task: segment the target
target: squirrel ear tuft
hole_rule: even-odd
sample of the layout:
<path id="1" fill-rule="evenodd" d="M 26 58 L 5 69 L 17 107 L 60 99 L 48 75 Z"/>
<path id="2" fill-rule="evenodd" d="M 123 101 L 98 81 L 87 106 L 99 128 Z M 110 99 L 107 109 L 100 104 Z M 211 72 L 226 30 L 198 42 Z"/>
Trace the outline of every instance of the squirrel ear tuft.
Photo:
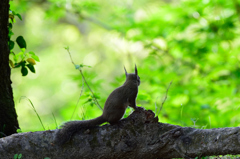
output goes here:
<path id="1" fill-rule="evenodd" d="M 135 63 L 135 75 L 138 75 L 137 67 Z"/>
<path id="2" fill-rule="evenodd" d="M 127 78 L 127 76 L 128 74 L 124 65 L 125 74 Z"/>

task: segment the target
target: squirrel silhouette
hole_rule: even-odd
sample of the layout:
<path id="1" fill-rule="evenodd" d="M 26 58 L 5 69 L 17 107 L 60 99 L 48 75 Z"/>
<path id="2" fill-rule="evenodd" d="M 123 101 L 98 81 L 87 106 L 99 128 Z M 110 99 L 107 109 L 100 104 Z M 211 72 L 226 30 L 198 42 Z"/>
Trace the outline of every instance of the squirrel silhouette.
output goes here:
<path id="1" fill-rule="evenodd" d="M 56 134 L 55 141 L 56 144 L 60 145 L 64 144 L 69 141 L 74 134 L 78 131 L 83 128 L 90 128 L 101 124 L 105 122 L 109 122 L 110 124 L 114 124 L 118 122 L 123 116 L 127 107 L 129 106 L 135 109 L 136 110 L 137 108 L 136 103 L 136 99 L 138 92 L 138 87 L 140 84 L 140 78 L 138 75 L 137 67 L 135 64 L 135 73 L 127 73 L 127 72 L 124 66 L 124 68 L 126 77 L 126 80 L 123 85 L 115 89 L 108 97 L 105 103 L 102 115 L 96 118 L 90 120 L 78 121 L 70 121 L 65 123 L 62 127 L 62 129 L 59 129 Z"/>

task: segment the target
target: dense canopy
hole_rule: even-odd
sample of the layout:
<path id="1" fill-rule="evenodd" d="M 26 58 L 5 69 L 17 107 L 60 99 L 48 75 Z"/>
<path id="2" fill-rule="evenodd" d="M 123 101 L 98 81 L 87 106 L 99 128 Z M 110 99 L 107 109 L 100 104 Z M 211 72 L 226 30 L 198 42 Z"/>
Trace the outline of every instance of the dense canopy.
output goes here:
<path id="1" fill-rule="evenodd" d="M 32 131 L 43 130 L 38 118 L 29 103 L 23 96 L 31 100 L 46 129 L 56 129 L 55 119 L 58 125 L 65 121 L 70 120 L 80 95 L 80 100 L 72 119 L 87 119 L 96 117 L 101 114 L 101 110 L 93 103 L 92 95 L 86 85 L 82 81 L 80 73 L 74 69 L 69 56 L 64 47 L 68 46 L 75 63 L 92 67 L 83 67 L 83 73 L 90 86 L 97 97 L 102 108 L 109 94 L 117 87 L 124 83 L 124 65 L 130 73 L 134 71 L 134 65 L 137 64 L 141 83 L 136 104 L 152 110 L 158 112 L 170 82 L 172 83 L 168 91 L 168 96 L 159 115 L 159 121 L 167 123 L 198 128 L 211 128 L 240 126 L 240 100 L 239 96 L 240 88 L 240 46 L 239 30 L 240 6 L 237 1 L 216 0 L 212 1 L 206 0 L 185 0 L 177 1 L 171 0 L 107 1 L 102 0 L 96 1 L 83 0 L 79 1 L 53 0 L 35 1 L 16 0 L 10 2 L 11 10 L 22 15 L 22 20 L 16 19 L 13 28 L 14 34 L 11 38 L 15 40 L 20 34 L 24 37 L 28 46 L 27 51 L 34 51 L 41 60 L 35 65 L 36 73 L 23 77 L 18 69 L 12 69 L 12 79 L 15 102 L 20 124 L 22 131 Z M 14 51 L 19 53 L 19 48 L 15 47 Z M 133 110 L 128 109 L 126 116 Z"/>

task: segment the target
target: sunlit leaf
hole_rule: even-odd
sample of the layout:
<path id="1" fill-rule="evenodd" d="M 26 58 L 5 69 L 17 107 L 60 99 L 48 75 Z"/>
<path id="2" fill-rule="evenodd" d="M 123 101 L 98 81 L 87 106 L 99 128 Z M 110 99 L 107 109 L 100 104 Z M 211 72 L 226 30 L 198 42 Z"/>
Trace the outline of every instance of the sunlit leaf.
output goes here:
<path id="1" fill-rule="evenodd" d="M 31 51 L 30 50 L 29 54 L 34 55 L 35 55 L 35 53 Z"/>
<path id="2" fill-rule="evenodd" d="M 36 64 L 35 60 L 33 58 L 29 58 L 26 60 L 29 64 L 34 65 Z"/>
<path id="3" fill-rule="evenodd" d="M 14 65 L 12 61 L 13 60 L 9 60 L 9 63 L 13 69 Z"/>
<path id="4" fill-rule="evenodd" d="M 30 56 L 35 60 L 39 62 L 40 62 L 39 57 L 35 55 Z"/>

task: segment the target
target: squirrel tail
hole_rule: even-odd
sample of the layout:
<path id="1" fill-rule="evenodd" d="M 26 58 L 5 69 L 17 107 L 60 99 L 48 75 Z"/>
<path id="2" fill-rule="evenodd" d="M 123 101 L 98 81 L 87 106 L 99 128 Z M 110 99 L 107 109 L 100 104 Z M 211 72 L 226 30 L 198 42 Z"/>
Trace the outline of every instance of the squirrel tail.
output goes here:
<path id="1" fill-rule="evenodd" d="M 62 145 L 69 141 L 73 135 L 75 133 L 83 128 L 90 128 L 103 123 L 106 122 L 102 115 L 98 117 L 90 120 L 78 121 L 70 121 L 65 123 L 62 127 L 62 129 L 59 129 L 56 134 L 54 142 L 55 143 L 59 145 Z"/>

